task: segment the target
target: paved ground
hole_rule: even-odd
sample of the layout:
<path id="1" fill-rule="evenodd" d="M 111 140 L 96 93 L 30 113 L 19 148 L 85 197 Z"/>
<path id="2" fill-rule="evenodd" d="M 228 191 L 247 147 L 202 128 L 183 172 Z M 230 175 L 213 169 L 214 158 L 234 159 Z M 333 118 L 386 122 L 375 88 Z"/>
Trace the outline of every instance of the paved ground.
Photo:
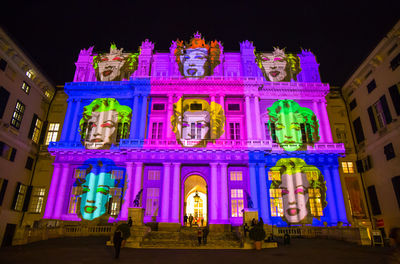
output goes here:
<path id="1" fill-rule="evenodd" d="M 123 248 L 119 259 L 113 259 L 113 248 L 105 246 L 106 238 L 87 237 L 89 238 L 72 238 L 56 239 L 34 243 L 27 245 L 0 249 L 0 264 L 10 263 L 14 264 L 23 263 L 57 264 L 70 263 L 84 264 L 121 263 L 141 263 L 145 264 L 160 263 L 186 264 L 199 263 L 211 264 L 215 263 L 222 264 L 250 264 L 254 263 L 261 264 L 271 263 L 275 264 L 282 263 L 288 264 L 292 263 L 299 264 L 303 263 L 328 264 L 344 264 L 348 263 L 355 264 L 363 264 L 372 263 L 376 264 L 385 263 L 385 259 L 390 252 L 390 248 L 379 248 L 363 247 L 341 241 L 309 239 L 294 239 L 289 247 L 281 245 L 275 249 L 264 249 L 260 251 L 250 250 L 179 250 L 157 249 L 137 249 Z"/>

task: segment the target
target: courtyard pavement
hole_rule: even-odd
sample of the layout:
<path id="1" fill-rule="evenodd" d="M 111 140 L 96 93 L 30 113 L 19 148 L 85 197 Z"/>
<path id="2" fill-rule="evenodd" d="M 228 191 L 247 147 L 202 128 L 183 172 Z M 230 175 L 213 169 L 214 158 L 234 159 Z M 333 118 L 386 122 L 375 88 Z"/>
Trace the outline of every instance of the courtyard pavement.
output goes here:
<path id="1" fill-rule="evenodd" d="M 61 264 L 67 263 L 88 264 L 117 263 L 139 263 L 148 264 L 157 263 L 190 264 L 195 263 L 212 264 L 216 263 L 221 264 L 250 264 L 254 263 L 261 264 L 271 263 L 276 264 L 283 263 L 288 264 L 292 263 L 299 264 L 305 263 L 322 264 L 344 264 L 348 263 L 355 264 L 366 264 L 370 263 L 383 264 L 390 253 L 390 248 L 374 247 L 363 247 L 341 241 L 314 239 L 292 239 L 291 244 L 287 246 L 280 245 L 274 249 L 264 249 L 260 251 L 250 250 L 200 250 L 194 249 L 186 250 L 164 249 L 140 249 L 122 248 L 119 260 L 113 258 L 113 248 L 104 246 L 107 238 L 91 237 L 83 238 L 63 238 L 37 242 L 31 244 L 0 249 L 0 264 L 6 264 L 11 263 L 16 264 L 20 263 Z"/>

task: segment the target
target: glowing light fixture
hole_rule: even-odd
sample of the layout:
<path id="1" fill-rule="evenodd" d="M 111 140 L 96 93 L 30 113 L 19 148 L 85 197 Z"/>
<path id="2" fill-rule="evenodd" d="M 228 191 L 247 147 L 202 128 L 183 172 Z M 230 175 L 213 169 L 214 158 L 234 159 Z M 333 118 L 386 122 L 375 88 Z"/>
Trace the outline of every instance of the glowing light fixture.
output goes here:
<path id="1" fill-rule="evenodd" d="M 198 193 L 198 192 L 197 190 L 194 196 L 193 196 L 195 203 L 199 203 L 200 197 Z"/>

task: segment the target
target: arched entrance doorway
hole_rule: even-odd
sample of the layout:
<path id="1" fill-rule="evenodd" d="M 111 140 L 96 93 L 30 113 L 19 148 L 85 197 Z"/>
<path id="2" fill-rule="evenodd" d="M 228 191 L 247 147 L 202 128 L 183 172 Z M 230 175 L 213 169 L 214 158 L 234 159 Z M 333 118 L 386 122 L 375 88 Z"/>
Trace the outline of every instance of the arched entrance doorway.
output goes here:
<path id="1" fill-rule="evenodd" d="M 194 219 L 193 224 L 195 226 L 203 226 L 207 225 L 208 217 L 208 206 L 207 187 L 206 182 L 202 176 L 196 175 L 191 175 L 185 180 L 184 187 L 184 201 L 183 214 L 188 216 L 192 215 Z"/>

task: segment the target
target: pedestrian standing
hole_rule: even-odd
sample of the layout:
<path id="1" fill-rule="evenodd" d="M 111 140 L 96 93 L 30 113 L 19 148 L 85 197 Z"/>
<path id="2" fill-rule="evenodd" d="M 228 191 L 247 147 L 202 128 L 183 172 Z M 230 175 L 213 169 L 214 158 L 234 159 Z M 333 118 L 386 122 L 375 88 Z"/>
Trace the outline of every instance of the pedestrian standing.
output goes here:
<path id="1" fill-rule="evenodd" d="M 249 232 L 249 227 L 246 222 L 243 227 L 244 231 L 244 237 L 247 237 L 247 233 Z"/>
<path id="2" fill-rule="evenodd" d="M 133 222 L 131 217 L 129 217 L 128 222 L 129 227 L 132 227 Z"/>
<path id="3" fill-rule="evenodd" d="M 194 218 L 193 218 L 192 214 L 191 213 L 189 217 L 189 221 L 190 227 L 192 227 L 192 223 Z"/>
<path id="4" fill-rule="evenodd" d="M 198 240 L 198 244 L 200 247 L 202 239 L 203 235 L 203 233 L 201 229 L 202 228 L 198 228 L 197 234 Z"/>
<path id="5" fill-rule="evenodd" d="M 203 229 L 203 244 L 206 245 L 207 243 L 207 238 L 209 231 L 207 227 Z"/>
<path id="6" fill-rule="evenodd" d="M 254 217 L 251 222 L 251 226 L 254 227 L 255 226 L 257 221 L 256 220 Z"/>
<path id="7" fill-rule="evenodd" d="M 115 258 L 118 259 L 119 257 L 121 246 L 123 238 L 123 235 L 121 230 L 117 227 L 116 231 L 114 233 L 113 240 L 115 251 Z"/>
<path id="8" fill-rule="evenodd" d="M 204 219 L 205 218 L 201 217 L 201 226 L 204 226 Z"/>
<path id="9" fill-rule="evenodd" d="M 184 216 L 184 226 L 187 226 L 188 217 L 186 213 Z"/>

